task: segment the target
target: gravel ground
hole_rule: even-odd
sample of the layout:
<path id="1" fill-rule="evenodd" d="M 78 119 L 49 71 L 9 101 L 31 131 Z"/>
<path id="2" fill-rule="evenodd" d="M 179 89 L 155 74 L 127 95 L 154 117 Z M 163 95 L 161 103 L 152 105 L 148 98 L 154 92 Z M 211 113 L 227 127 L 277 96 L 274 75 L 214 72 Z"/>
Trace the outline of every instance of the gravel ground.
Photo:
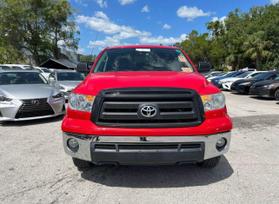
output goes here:
<path id="1" fill-rule="evenodd" d="M 8 123 L 0 125 L 0 177 L 0 203 L 123 203 L 161 203 L 275 203 L 279 203 L 279 110 L 279 104 L 271 100 L 265 100 L 225 93 L 227 97 L 228 110 L 234 121 L 233 139 L 230 152 L 223 157 L 219 166 L 213 170 L 201 169 L 193 165 L 187 166 L 141 167 L 113 167 L 109 166 L 97 167 L 82 173 L 78 172 L 72 163 L 72 159 L 63 152 L 60 128 L 61 118 L 51 119 L 32 122 Z"/>

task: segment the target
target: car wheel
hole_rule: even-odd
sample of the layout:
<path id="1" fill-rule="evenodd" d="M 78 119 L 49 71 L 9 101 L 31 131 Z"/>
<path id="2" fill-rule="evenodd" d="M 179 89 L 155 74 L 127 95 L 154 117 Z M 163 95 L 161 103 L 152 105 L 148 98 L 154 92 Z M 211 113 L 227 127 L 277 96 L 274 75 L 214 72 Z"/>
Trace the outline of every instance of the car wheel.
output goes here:
<path id="1" fill-rule="evenodd" d="M 221 156 L 220 156 L 206 160 L 202 161 L 204 162 L 199 162 L 198 165 L 199 166 L 203 168 L 214 168 L 219 164 Z"/>
<path id="2" fill-rule="evenodd" d="M 276 100 L 279 100 L 279 87 L 275 92 L 275 94 L 274 95 Z"/>
<path id="3" fill-rule="evenodd" d="M 93 163 L 86 161 L 75 158 L 71 158 L 73 159 L 74 166 L 75 165 L 79 171 L 80 171 L 86 170 L 93 166 Z"/>

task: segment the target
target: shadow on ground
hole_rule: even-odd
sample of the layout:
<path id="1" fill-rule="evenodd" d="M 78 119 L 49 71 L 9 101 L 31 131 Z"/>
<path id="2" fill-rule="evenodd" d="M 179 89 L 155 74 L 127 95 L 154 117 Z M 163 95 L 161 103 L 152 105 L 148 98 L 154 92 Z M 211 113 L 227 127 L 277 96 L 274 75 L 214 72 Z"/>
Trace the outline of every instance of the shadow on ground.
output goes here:
<path id="1" fill-rule="evenodd" d="M 264 97 L 256 96 L 250 96 L 250 98 L 251 98 L 263 101 L 273 101 L 276 99 Z"/>
<path id="2" fill-rule="evenodd" d="M 63 116 L 58 116 L 53 118 L 39 119 L 35 120 L 23 121 L 14 121 L 4 122 L 0 122 L 0 126 L 22 126 L 35 125 L 47 123 L 57 122 L 62 120 L 64 116 L 62 115 Z"/>
<path id="3" fill-rule="evenodd" d="M 220 163 L 217 167 L 213 169 L 209 169 L 201 168 L 195 165 L 173 166 L 158 166 L 154 167 L 150 166 L 149 167 L 143 166 L 106 166 L 94 167 L 88 170 L 81 173 L 82 178 L 97 183 L 108 186 L 115 187 L 150 188 L 180 187 L 195 186 L 201 186 L 206 185 L 224 180 L 232 175 L 234 171 L 225 157 L 222 157 Z"/>

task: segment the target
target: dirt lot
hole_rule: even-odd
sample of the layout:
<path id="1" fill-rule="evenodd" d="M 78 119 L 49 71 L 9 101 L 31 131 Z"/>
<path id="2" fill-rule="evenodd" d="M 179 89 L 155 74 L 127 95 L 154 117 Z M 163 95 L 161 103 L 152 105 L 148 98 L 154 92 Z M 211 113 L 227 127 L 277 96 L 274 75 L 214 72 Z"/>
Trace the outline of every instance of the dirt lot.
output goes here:
<path id="1" fill-rule="evenodd" d="M 0 125 L 0 203 L 115 203 L 198 203 L 279 203 L 279 104 L 274 101 L 257 99 L 226 93 L 229 113 L 233 117 L 234 123 L 233 139 L 230 152 L 223 157 L 219 166 L 212 170 L 201 169 L 195 166 L 140 167 L 98 167 L 82 173 L 78 172 L 73 165 L 70 157 L 64 154 L 61 137 L 60 124 L 62 118 L 43 120 L 35 122 L 7 123 Z"/>

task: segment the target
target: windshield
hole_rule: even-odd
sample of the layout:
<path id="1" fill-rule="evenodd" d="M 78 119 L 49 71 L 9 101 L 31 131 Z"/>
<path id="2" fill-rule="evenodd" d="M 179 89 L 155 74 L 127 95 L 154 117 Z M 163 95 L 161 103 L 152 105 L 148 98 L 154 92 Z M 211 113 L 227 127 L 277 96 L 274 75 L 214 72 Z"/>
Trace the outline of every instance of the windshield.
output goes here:
<path id="1" fill-rule="evenodd" d="M 106 72 L 129 71 L 168 71 L 189 72 L 193 72 L 194 70 L 191 64 L 180 50 L 172 49 L 154 48 L 150 49 L 142 48 L 127 48 L 123 49 L 111 49 L 104 52 L 102 56 L 99 60 L 93 72 Z"/>
<path id="2" fill-rule="evenodd" d="M 245 72 L 239 75 L 238 77 L 240 78 L 244 78 L 251 74 L 253 72 L 247 71 L 249 72 Z"/>
<path id="3" fill-rule="evenodd" d="M 60 81 L 82 81 L 84 79 L 84 75 L 82 73 L 74 72 L 60 72 L 58 73 L 57 74 L 57 80 Z"/>
<path id="4" fill-rule="evenodd" d="M 231 72 L 226 74 L 222 77 L 232 77 L 238 72 Z"/>
<path id="5" fill-rule="evenodd" d="M 44 78 L 43 76 L 36 72 L 6 72 L 4 73 L 0 73 L 0 85 L 8 85 L 25 84 L 46 84 L 47 82 Z"/>

